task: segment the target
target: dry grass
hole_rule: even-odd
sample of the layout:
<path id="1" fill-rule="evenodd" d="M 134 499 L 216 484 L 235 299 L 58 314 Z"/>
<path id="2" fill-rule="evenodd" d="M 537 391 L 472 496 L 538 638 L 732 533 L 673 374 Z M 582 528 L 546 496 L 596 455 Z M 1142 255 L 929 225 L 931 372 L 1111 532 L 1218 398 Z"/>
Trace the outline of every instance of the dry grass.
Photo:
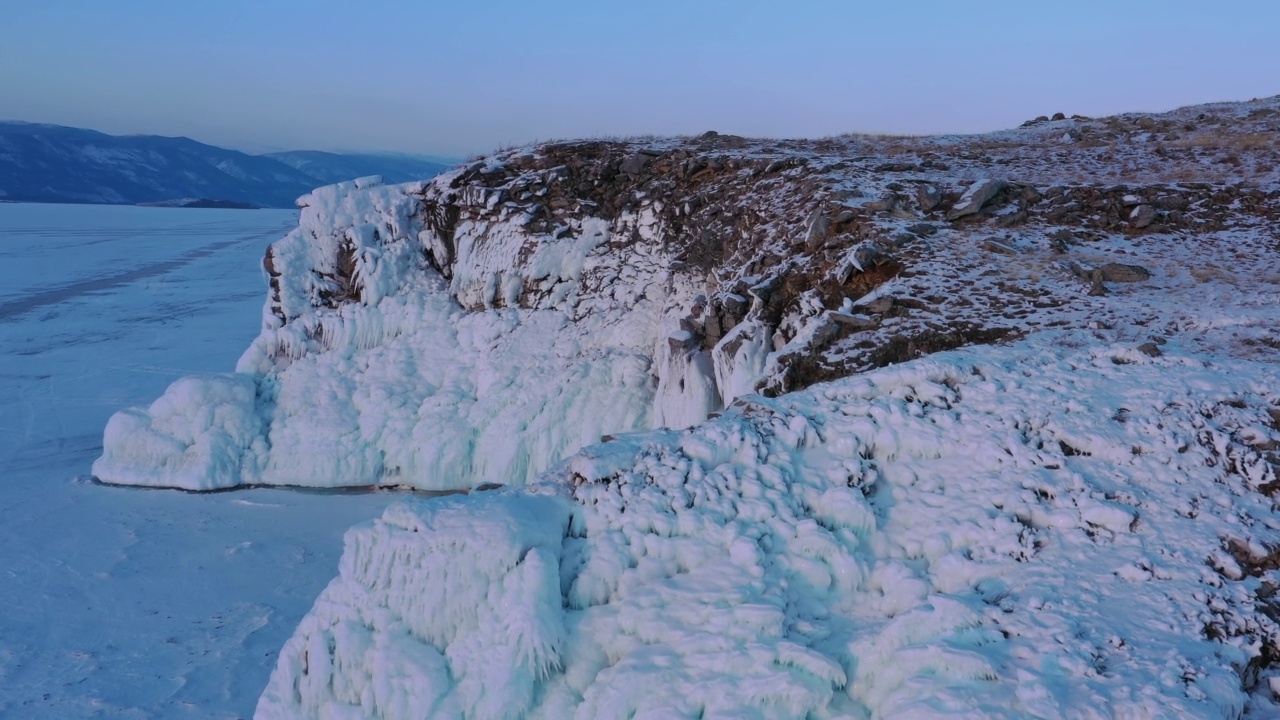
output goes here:
<path id="1" fill-rule="evenodd" d="M 1212 150 L 1228 150 L 1234 152 L 1251 152 L 1263 150 L 1276 150 L 1280 145 L 1275 133 L 1262 132 L 1235 134 L 1209 132 L 1199 134 L 1189 137 L 1184 137 L 1168 142 L 1172 147 Z"/>
<path id="2" fill-rule="evenodd" d="M 1213 263 L 1206 263 L 1199 267 L 1191 267 L 1190 272 L 1198 281 L 1203 283 L 1213 281 L 1218 281 L 1233 285 L 1238 285 L 1238 280 L 1234 275 L 1224 270 L 1219 266 Z"/>
<path id="3" fill-rule="evenodd" d="M 852 132 L 839 135 L 832 138 L 823 138 L 850 141 L 877 141 L 900 140 L 915 140 L 930 136 L 924 135 L 912 134 L 875 133 L 857 132 Z"/>

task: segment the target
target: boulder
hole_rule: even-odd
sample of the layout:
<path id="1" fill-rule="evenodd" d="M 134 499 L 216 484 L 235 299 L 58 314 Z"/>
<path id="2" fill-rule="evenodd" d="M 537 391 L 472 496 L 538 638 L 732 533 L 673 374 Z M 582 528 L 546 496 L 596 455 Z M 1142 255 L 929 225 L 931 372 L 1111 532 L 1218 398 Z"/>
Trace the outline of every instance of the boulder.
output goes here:
<path id="1" fill-rule="evenodd" d="M 631 175 L 638 175 L 649 163 L 653 159 L 650 155 L 643 153 L 635 153 L 624 159 L 621 165 L 621 172 Z"/>
<path id="2" fill-rule="evenodd" d="M 1135 228 L 1141 229 L 1150 225 L 1157 218 L 1157 213 L 1155 209 L 1149 205 L 1143 204 L 1135 207 L 1129 214 L 1129 223 Z"/>
<path id="3" fill-rule="evenodd" d="M 917 186 L 916 191 L 916 198 L 922 212 L 926 213 L 932 211 L 941 201 L 942 196 L 940 191 L 936 186 L 928 184 L 922 184 Z"/>
<path id="4" fill-rule="evenodd" d="M 976 213 L 1002 190 L 1007 186 L 1003 180 L 984 179 L 975 181 L 966 191 L 947 215 L 947 220 L 953 220 Z"/>

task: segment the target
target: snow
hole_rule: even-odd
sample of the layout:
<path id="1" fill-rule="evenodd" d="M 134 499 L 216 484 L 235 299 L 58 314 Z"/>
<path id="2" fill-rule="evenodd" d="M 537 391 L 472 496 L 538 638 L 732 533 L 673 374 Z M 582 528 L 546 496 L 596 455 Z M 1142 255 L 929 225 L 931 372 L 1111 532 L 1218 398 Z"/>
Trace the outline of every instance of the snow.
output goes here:
<path id="1" fill-rule="evenodd" d="M 1259 552 L 1280 542 L 1280 527 L 1259 487 L 1276 477 L 1240 433 L 1280 436 L 1266 425 L 1280 371 L 1271 364 L 1175 352 L 1153 359 L 1123 346 L 1076 347 L 1080 337 L 1064 331 L 1006 347 L 954 351 L 769 400 L 753 395 L 692 430 L 632 433 L 587 449 L 526 488 L 394 504 L 381 519 L 350 531 L 341 569 L 287 645 L 258 708 L 258 717 L 400 717 L 407 706 L 423 717 L 509 718 L 744 717 L 1238 717 L 1246 701 L 1237 673 L 1258 653 L 1258 629 L 1211 640 L 1203 628 L 1223 621 L 1212 608 L 1249 607 L 1260 579 L 1207 566 L 1204 558 L 1222 557 L 1225 539 L 1248 536 Z"/>
<path id="2" fill-rule="evenodd" d="M 387 493 L 331 496 L 272 489 L 205 495 L 110 488 L 87 481 L 90 464 L 101 451 L 102 429 L 117 408 L 151 400 L 184 374 L 227 370 L 254 336 L 265 283 L 259 263 L 264 246 L 296 224 L 296 212 L 0 204 L 0 407 L 0 547 L 5 551 L 0 594 L 0 717 L 80 720 L 84 718 L 248 718 L 284 642 L 337 568 L 343 530 L 378 515 L 391 499 Z"/>

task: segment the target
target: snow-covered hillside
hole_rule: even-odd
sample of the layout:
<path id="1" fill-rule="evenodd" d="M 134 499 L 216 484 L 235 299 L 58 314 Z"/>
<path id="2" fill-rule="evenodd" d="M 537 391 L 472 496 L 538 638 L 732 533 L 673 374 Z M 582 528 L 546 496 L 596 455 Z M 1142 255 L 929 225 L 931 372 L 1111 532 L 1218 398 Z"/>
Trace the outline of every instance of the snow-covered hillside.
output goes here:
<path id="1" fill-rule="evenodd" d="M 0 121 L 0 201 L 123 204 L 156 204 L 173 207 L 191 207 L 190 202 L 199 201 L 202 207 L 290 207 L 297 196 L 321 185 L 372 174 L 384 174 L 401 181 L 432 178 L 448 165 L 410 157 L 304 151 L 254 155 L 201 143 L 188 138 L 139 135 L 116 136 L 85 129 L 45 124 Z"/>
<path id="2" fill-rule="evenodd" d="M 261 332 L 233 374 L 182 379 L 149 407 L 121 411 L 109 422 L 95 476 L 116 483 L 208 489 L 250 484 L 403 486 L 436 490 L 520 486 L 444 500 L 409 500 L 349 535 L 341 572 L 285 649 L 259 709 L 260 716 L 617 717 L 1226 717 L 1273 712 L 1267 680 L 1275 674 L 1276 493 L 1280 419 L 1280 252 L 1280 98 L 1147 115 L 1033 121 L 1021 129 L 983 136 L 766 141 L 725 136 L 560 143 L 506 151 L 419 185 L 382 186 L 370 180 L 323 188 L 303 198 L 301 226 L 267 252 L 271 289 Z"/>

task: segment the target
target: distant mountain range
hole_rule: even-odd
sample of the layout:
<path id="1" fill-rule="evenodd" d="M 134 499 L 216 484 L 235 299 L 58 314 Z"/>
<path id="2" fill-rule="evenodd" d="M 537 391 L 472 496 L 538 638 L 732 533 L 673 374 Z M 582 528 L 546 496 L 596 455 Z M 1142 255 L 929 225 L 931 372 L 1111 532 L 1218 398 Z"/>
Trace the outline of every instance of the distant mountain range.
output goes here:
<path id="1" fill-rule="evenodd" d="M 136 136 L 113 136 L 91 130 L 54 125 L 0 121 L 0 201 L 18 201 L 123 204 L 162 203 L 180 204 L 181 199 L 199 198 L 205 201 L 269 207 L 292 207 L 296 198 L 319 186 L 370 175 L 381 175 L 389 184 L 433 177 L 449 167 L 447 163 L 405 155 L 354 154 L 301 151 L 253 155 L 205 144 L 184 137 Z"/>

